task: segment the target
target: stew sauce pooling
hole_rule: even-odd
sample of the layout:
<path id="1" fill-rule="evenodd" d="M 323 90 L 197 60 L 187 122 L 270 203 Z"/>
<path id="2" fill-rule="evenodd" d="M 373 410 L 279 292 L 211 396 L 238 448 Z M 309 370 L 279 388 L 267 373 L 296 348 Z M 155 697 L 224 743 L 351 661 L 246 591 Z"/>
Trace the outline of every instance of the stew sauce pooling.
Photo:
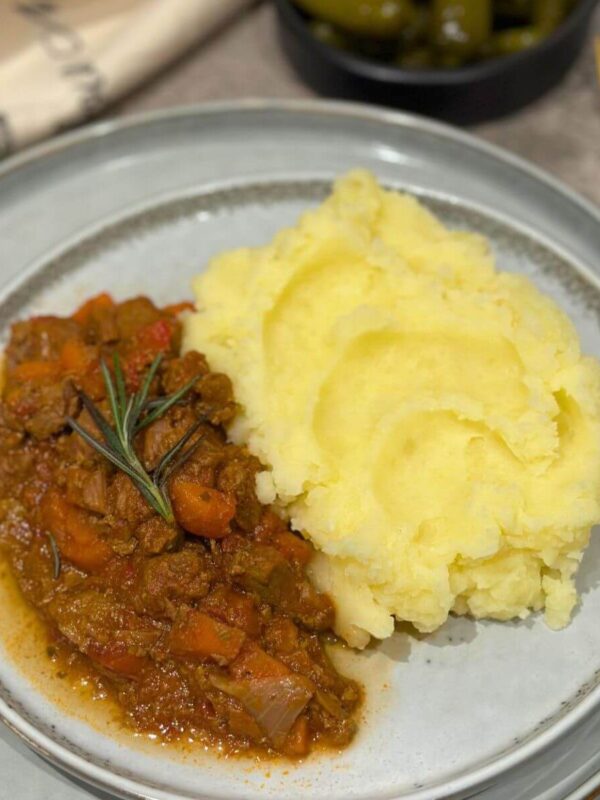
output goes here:
<path id="1" fill-rule="evenodd" d="M 224 375 L 211 373 L 203 356 L 193 351 L 179 358 L 178 307 L 159 310 L 145 297 L 115 305 L 107 295 L 90 300 L 72 318 L 40 317 L 15 324 L 6 353 L 6 378 L 0 406 L 0 539 L 25 598 L 35 606 L 61 645 L 83 655 L 87 667 L 112 687 L 132 726 L 167 738 L 202 732 L 235 749 L 259 748 L 303 757 L 317 741 L 336 747 L 347 745 L 356 729 L 352 715 L 361 700 L 358 685 L 336 673 L 323 648 L 323 638 L 334 620 L 331 601 L 314 589 L 304 572 L 313 550 L 255 497 L 255 476 L 261 464 L 243 448 L 227 443 L 223 427 L 236 413 L 230 383 Z M 167 487 L 177 524 L 170 524 L 152 509 L 132 481 L 67 426 L 69 415 L 96 438 L 99 432 L 80 398 L 82 390 L 111 421 L 99 360 L 110 363 L 115 351 L 120 357 L 129 393 L 137 390 L 158 353 L 165 355 L 149 392 L 153 398 L 173 393 L 199 376 L 183 399 L 137 435 L 134 449 L 150 474 L 165 453 L 201 418 L 205 420 L 194 435 L 196 446 L 188 460 L 174 472 Z"/>

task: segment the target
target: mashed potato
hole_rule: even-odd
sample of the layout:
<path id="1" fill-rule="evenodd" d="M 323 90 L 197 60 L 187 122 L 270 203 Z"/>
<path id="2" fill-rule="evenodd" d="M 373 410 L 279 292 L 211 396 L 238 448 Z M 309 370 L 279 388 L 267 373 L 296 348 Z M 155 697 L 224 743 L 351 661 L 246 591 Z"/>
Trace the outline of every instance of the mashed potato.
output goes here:
<path id="1" fill-rule="evenodd" d="M 434 631 L 451 612 L 507 620 L 545 607 L 547 624 L 556 628 L 566 625 L 577 599 L 573 579 L 593 524 L 600 520 L 600 370 L 596 361 L 581 356 L 577 335 L 566 316 L 523 277 L 496 271 L 486 240 L 474 234 L 448 230 L 413 198 L 381 189 L 371 175 L 357 171 L 338 181 L 332 196 L 319 208 L 304 215 L 295 229 L 282 231 L 267 247 L 237 250 L 217 258 L 195 284 L 198 312 L 187 319 L 184 347 L 205 351 L 212 367 L 230 375 L 243 410 L 230 432 L 235 442 L 245 442 L 269 469 L 258 477 L 260 499 L 278 504 L 291 521 L 320 551 L 313 570 L 316 582 L 337 601 L 337 632 L 357 647 L 392 634 L 395 618 L 412 622 L 420 631 Z"/>

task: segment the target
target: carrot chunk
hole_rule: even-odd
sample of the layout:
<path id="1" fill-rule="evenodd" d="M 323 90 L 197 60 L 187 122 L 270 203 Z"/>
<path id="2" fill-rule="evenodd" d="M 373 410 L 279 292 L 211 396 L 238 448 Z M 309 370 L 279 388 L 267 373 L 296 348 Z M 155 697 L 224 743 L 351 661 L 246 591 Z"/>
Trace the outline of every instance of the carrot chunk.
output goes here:
<path id="1" fill-rule="evenodd" d="M 53 535 L 62 556 L 79 568 L 87 572 L 99 571 L 111 558 L 114 554 L 112 549 L 101 536 L 98 528 L 92 521 L 87 513 L 68 502 L 57 491 L 51 490 L 43 496 L 41 507 L 41 514 L 42 522 Z"/>
<path id="2" fill-rule="evenodd" d="M 103 308 L 109 308 L 115 305 L 114 301 L 108 293 L 102 293 L 89 299 L 80 306 L 72 316 L 72 319 L 82 325 L 86 324 L 95 310 Z"/>
<path id="3" fill-rule="evenodd" d="M 19 364 L 12 369 L 10 373 L 10 378 L 15 381 L 24 383 L 32 381 L 51 379 L 59 377 L 61 373 L 61 363 L 57 361 L 31 360 Z"/>
<path id="4" fill-rule="evenodd" d="M 282 553 L 287 560 L 298 563 L 302 565 L 307 565 L 312 559 L 314 552 L 310 544 L 291 532 L 286 530 L 286 531 L 277 532 L 274 536 L 273 541 L 274 546 Z"/>
<path id="5" fill-rule="evenodd" d="M 227 536 L 230 532 L 230 523 L 236 512 L 236 506 L 233 500 L 217 490 L 202 485 L 193 480 L 174 480 L 170 488 L 170 494 L 175 516 L 178 522 L 184 529 L 193 534 L 210 538 L 218 539 Z"/>
<path id="6" fill-rule="evenodd" d="M 86 373 L 97 359 L 97 353 L 96 348 L 84 344 L 80 339 L 72 338 L 67 340 L 61 348 L 60 359 L 61 364 L 65 372 L 77 375 L 82 375 Z"/>
<path id="7" fill-rule="evenodd" d="M 284 749 L 288 755 L 296 757 L 301 757 L 308 754 L 310 745 L 309 730 L 308 720 L 306 716 L 300 716 L 295 722 L 285 740 Z"/>
<path id="8" fill-rule="evenodd" d="M 287 527 L 286 523 L 271 510 L 265 508 L 259 523 L 254 532 L 255 539 L 262 543 L 269 544 L 276 548 L 288 561 L 296 562 L 304 566 L 308 564 L 314 555 L 314 551 L 310 543 L 290 531 Z"/>
<path id="9" fill-rule="evenodd" d="M 255 679 L 280 678 L 290 675 L 290 671 L 287 666 L 277 659 L 271 656 L 258 646 L 252 643 L 246 646 L 232 665 L 231 671 L 234 676 L 239 679 L 246 679 L 251 680 Z"/>
<path id="10" fill-rule="evenodd" d="M 242 631 L 220 622 L 200 611 L 191 611 L 185 619 L 175 624 L 169 636 L 169 645 L 172 652 L 178 655 L 212 659 L 220 663 L 228 663 L 236 658 L 246 638 Z"/>
<path id="11" fill-rule="evenodd" d="M 87 653 L 88 657 L 101 666 L 119 674 L 130 677 L 134 677 L 138 675 L 146 663 L 146 659 L 142 656 L 138 656 L 128 652 L 124 646 L 117 644 L 104 646 L 96 645 L 88 648 Z"/>

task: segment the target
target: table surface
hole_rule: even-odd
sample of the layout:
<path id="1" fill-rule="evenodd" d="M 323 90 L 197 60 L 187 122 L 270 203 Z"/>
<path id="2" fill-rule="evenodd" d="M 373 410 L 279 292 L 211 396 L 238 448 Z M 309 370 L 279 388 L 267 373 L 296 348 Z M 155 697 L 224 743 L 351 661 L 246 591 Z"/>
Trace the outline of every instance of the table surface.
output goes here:
<path id="1" fill-rule="evenodd" d="M 232 24 L 180 60 L 151 83 L 109 110 L 105 118 L 206 101 L 253 96 L 297 98 L 314 97 L 314 92 L 300 81 L 286 60 L 278 44 L 274 15 L 270 6 L 263 4 L 248 11 Z M 591 41 L 576 66 L 562 84 L 542 99 L 517 115 L 473 128 L 473 132 L 536 163 L 600 205 L 600 88 Z M 21 800 L 113 800 L 106 793 L 88 788 L 47 764 L 5 728 L 0 725 L 0 774 L 2 778 L 2 797 Z M 593 22 L 593 35 L 600 35 L 600 7 Z"/>
<path id="2" fill-rule="evenodd" d="M 313 98 L 316 94 L 298 78 L 282 52 L 278 42 L 276 20 L 270 5 L 266 4 L 250 10 L 232 25 L 186 57 L 156 80 L 112 109 L 112 116 L 219 99 L 230 99 L 249 96 Z M 512 117 L 474 127 L 473 132 L 538 164 L 600 205 L 600 86 L 591 38 L 582 57 L 560 86 L 540 100 Z M 600 36 L 600 6 L 594 18 L 592 36 Z"/>

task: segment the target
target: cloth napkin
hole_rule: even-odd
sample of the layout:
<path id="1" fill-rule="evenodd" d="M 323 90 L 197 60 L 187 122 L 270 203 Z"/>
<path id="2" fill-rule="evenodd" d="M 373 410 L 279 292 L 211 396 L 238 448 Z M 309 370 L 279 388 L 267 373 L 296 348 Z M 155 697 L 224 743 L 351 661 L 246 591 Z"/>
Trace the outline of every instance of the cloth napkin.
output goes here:
<path id="1" fill-rule="evenodd" d="M 106 105 L 139 84 L 249 4 L 253 0 L 0 0 L 0 156 L 94 116 Z"/>

